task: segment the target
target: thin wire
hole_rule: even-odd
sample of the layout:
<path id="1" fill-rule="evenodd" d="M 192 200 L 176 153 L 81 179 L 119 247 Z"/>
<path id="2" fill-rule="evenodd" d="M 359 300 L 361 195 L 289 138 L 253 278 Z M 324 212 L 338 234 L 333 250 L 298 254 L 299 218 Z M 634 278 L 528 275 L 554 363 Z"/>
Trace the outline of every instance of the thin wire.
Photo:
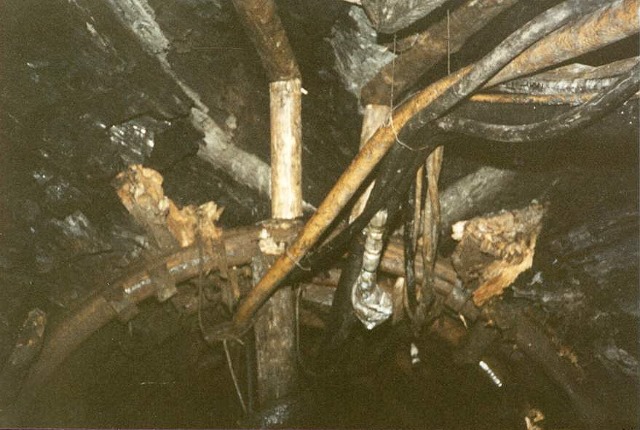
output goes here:
<path id="1" fill-rule="evenodd" d="M 450 11 L 451 10 L 447 9 L 447 74 L 450 75 L 451 73 L 451 58 L 450 39 Z"/>
<path id="2" fill-rule="evenodd" d="M 197 283 L 198 287 L 197 315 L 198 325 L 202 333 L 204 333 L 204 326 L 202 318 L 203 287 L 205 274 L 204 265 L 204 243 L 201 232 L 201 218 L 198 214 L 198 223 L 197 236 L 199 260 L 199 278 Z M 244 414 L 247 414 L 247 410 L 232 363 L 226 340 L 222 340 L 228 366 L 240 404 Z"/>
<path id="3" fill-rule="evenodd" d="M 304 271 L 311 271 L 311 267 L 305 267 L 297 260 L 292 257 L 289 253 L 287 249 L 285 249 L 285 256 L 291 261 L 299 268 Z"/>
<path id="4" fill-rule="evenodd" d="M 392 75 L 390 91 L 390 98 L 389 103 L 390 111 L 387 119 L 385 125 L 391 128 L 394 135 L 394 139 L 397 143 L 405 148 L 416 152 L 426 148 L 426 146 L 421 148 L 413 148 L 407 144 L 400 140 L 399 136 L 394 124 L 393 119 L 393 112 L 395 108 L 394 103 L 394 94 L 395 72 L 395 63 L 397 48 L 397 33 L 394 33 L 393 46 L 392 71 Z"/>
<path id="5" fill-rule="evenodd" d="M 199 268 L 199 276 L 197 281 L 198 291 L 197 311 L 197 315 L 198 325 L 201 333 L 205 333 L 202 317 L 203 288 L 205 272 L 204 267 L 204 246 L 202 237 L 201 232 L 200 224 L 201 220 L 200 214 L 198 214 L 198 226 L 196 238 L 198 246 Z"/>
<path id="6" fill-rule="evenodd" d="M 228 366 L 234 385 L 240 404 L 244 414 L 247 414 L 247 409 L 242 395 L 236 375 L 233 368 L 229 351 L 226 340 L 222 340 Z"/>

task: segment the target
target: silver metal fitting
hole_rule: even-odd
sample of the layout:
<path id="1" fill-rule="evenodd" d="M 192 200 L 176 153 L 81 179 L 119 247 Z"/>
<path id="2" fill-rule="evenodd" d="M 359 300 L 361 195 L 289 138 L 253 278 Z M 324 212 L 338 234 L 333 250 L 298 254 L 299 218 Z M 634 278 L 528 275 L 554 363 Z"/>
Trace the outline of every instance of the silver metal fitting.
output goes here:
<path id="1" fill-rule="evenodd" d="M 383 238 L 387 221 L 387 210 L 381 210 L 373 217 L 364 231 L 366 236 L 363 256 L 362 269 L 352 288 L 352 304 L 357 317 L 370 330 L 387 320 L 392 315 L 392 301 L 391 296 L 377 285 L 377 270 L 380 262 L 383 246 Z"/>

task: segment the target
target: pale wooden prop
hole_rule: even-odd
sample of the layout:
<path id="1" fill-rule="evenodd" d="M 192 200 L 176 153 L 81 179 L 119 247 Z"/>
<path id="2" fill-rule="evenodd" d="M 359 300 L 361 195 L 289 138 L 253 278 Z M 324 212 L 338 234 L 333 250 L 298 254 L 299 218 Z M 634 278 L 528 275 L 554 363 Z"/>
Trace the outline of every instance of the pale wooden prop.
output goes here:
<path id="1" fill-rule="evenodd" d="M 294 78 L 289 80 L 270 82 L 271 135 L 271 185 L 272 219 L 277 220 L 293 220 L 302 216 L 301 164 L 301 79 Z M 298 377 L 297 373 L 296 356 L 294 297 L 291 286 L 285 286 L 276 291 L 259 312 L 254 327 L 256 350 L 256 364 L 258 404 L 262 406 L 289 394 L 296 388 Z M 252 262 L 254 284 L 258 283 L 275 258 L 283 252 L 284 246 L 268 246 L 270 238 L 266 237 L 260 242 L 262 254 L 254 258 Z"/>
<path id="2" fill-rule="evenodd" d="M 368 104 L 365 108 L 360 140 L 360 148 L 362 148 L 373 135 L 386 121 L 390 120 L 391 111 L 391 107 L 388 105 Z M 375 181 L 369 185 L 365 191 L 360 197 L 352 209 L 349 220 L 350 223 L 354 221 L 363 211 L 375 182 Z"/>
<path id="3" fill-rule="evenodd" d="M 271 181 L 272 217 L 278 219 L 296 219 L 302 215 L 302 193 L 301 182 L 302 178 L 301 155 L 301 79 L 292 79 L 285 81 L 270 82 L 271 141 Z"/>

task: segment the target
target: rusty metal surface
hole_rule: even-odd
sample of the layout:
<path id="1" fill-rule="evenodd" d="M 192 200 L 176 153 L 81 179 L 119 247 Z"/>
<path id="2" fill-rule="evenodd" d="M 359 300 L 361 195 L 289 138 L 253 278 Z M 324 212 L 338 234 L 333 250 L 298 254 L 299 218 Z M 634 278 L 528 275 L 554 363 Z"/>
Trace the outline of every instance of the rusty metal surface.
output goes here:
<path id="1" fill-rule="evenodd" d="M 31 368 L 23 386 L 18 404 L 23 407 L 28 406 L 41 387 L 74 350 L 78 348 L 85 340 L 111 320 L 122 316 L 125 321 L 129 317 L 136 304 L 154 295 L 158 287 L 150 276 L 146 267 L 142 267 L 113 282 L 107 288 L 95 294 L 78 307 L 75 312 L 61 322 L 46 336 L 40 357 Z M 206 252 L 202 253 L 197 247 L 183 248 L 157 262 L 165 264 L 173 281 L 178 283 L 199 275 L 202 270 L 207 271 L 215 269 L 218 261 Z M 228 265 L 247 264 L 259 251 L 258 243 L 262 227 L 244 227 L 224 233 Z M 475 320 L 478 310 L 474 307 L 469 308 L 467 303 L 458 304 L 455 299 L 457 290 L 455 273 L 449 265 L 438 261 L 436 265 L 436 291 L 447 296 L 454 297 L 455 308 L 460 310 L 469 320 Z M 389 274 L 403 275 L 403 252 L 401 243 L 394 239 L 387 247 L 380 267 Z M 279 240 L 285 240 L 292 235 L 292 230 L 282 231 L 274 229 L 271 234 Z M 323 302 L 326 303 L 334 288 L 328 287 L 319 294 L 312 294 L 311 296 L 324 296 Z M 422 268 L 420 260 L 417 264 L 417 276 L 422 277 Z M 325 282 L 331 283 L 331 278 Z"/>
<path id="2" fill-rule="evenodd" d="M 78 346 L 92 334 L 116 316 L 116 312 L 101 295 L 96 294 L 86 301 L 82 307 L 75 313 L 61 322 L 46 338 L 39 358 L 31 368 L 23 384 L 17 403 L 18 409 L 23 410 L 34 400 L 39 388 L 45 383 L 52 374 Z"/>
<path id="3" fill-rule="evenodd" d="M 39 387 L 43 385 L 53 373 L 81 343 L 114 318 L 119 317 L 124 320 L 132 316 L 136 304 L 152 296 L 165 287 L 157 284 L 158 278 L 150 274 L 158 264 L 165 265 L 172 282 L 178 283 L 194 277 L 204 271 L 210 271 L 217 267 L 218 261 L 206 251 L 195 246 L 182 249 L 153 263 L 153 267 L 142 267 L 109 284 L 104 290 L 97 292 L 83 303 L 68 317 L 62 320 L 46 337 L 39 358 L 31 368 L 25 380 L 18 402 L 19 406 L 27 406 L 37 393 Z M 232 265 L 246 264 L 258 251 L 258 238 L 261 227 L 235 229 L 226 234 L 225 242 L 227 254 L 227 264 Z M 274 235 L 281 237 L 281 233 L 275 232 Z"/>

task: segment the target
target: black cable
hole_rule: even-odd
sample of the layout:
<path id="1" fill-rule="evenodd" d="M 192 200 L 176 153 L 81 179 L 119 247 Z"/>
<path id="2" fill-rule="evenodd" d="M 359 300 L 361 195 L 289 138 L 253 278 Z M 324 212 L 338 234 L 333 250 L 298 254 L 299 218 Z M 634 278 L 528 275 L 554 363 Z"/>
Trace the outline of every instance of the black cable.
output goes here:
<path id="1" fill-rule="evenodd" d="M 326 260 L 328 254 L 333 254 L 349 243 L 350 247 L 348 255 L 344 262 L 338 286 L 335 293 L 326 327 L 324 340 L 319 355 L 318 361 L 320 368 L 318 374 L 323 375 L 329 374 L 339 366 L 341 357 L 353 329 L 359 322 L 353 310 L 351 300 L 352 288 L 361 271 L 365 239 L 362 231 L 371 219 L 380 209 L 388 210 L 388 225 L 392 224 L 394 216 L 398 214 L 406 196 L 406 192 L 414 181 L 415 173 L 433 149 L 442 143 L 443 138 L 448 138 L 444 134 L 436 133 L 428 146 L 417 149 L 400 145 L 394 146 L 381 165 L 381 170 L 362 214 L 348 227 L 329 243 L 313 254 L 307 263 L 315 264 L 317 260 Z M 406 161 L 408 155 L 413 155 L 408 164 Z M 384 238 L 390 234 L 388 228 Z"/>
<path id="2" fill-rule="evenodd" d="M 441 116 L 485 83 L 518 55 L 534 43 L 578 16 L 588 13 L 608 3 L 603 0 L 568 0 L 547 10 L 510 35 L 487 55 L 477 62 L 469 73 L 449 88 L 439 97 L 409 120 L 399 133 L 400 140 L 407 140 L 419 130 L 427 124 Z"/>
<path id="3" fill-rule="evenodd" d="M 420 204 L 416 200 L 416 186 L 414 180 L 409 189 L 405 207 L 404 208 L 403 238 L 404 242 L 404 257 L 405 279 L 406 291 L 408 302 L 409 312 L 413 313 L 417 304 L 416 295 L 415 262 L 416 250 L 414 245 L 416 241 L 415 232 L 416 232 L 415 225 L 419 221 L 415 219 L 415 209 L 417 204 Z"/>
<path id="4" fill-rule="evenodd" d="M 405 145 L 394 145 L 381 163 L 376 181 L 366 205 L 361 215 L 329 242 L 310 252 L 300 262 L 302 267 L 312 267 L 315 272 L 325 268 L 339 255 L 343 253 L 354 236 L 365 228 L 369 221 L 379 210 L 399 204 L 414 177 L 417 170 L 434 148 L 449 141 L 452 137 L 445 133 L 434 131 L 429 139 L 429 143 L 420 148 L 415 149 Z M 297 267 L 291 271 L 286 282 L 295 282 L 304 277 L 309 276 L 310 272 Z M 388 217 L 392 215 L 391 210 Z"/>
<path id="5" fill-rule="evenodd" d="M 489 79 L 518 54 L 544 36 L 567 22 L 574 16 L 590 12 L 603 4 L 603 0 L 569 0 L 546 11 L 507 38 L 490 53 L 477 63 L 476 67 L 464 78 L 426 108 L 413 117 L 401 131 L 399 140 L 412 141 L 411 136 L 431 120 L 436 118 Z M 430 141 L 426 148 L 411 148 L 399 143 L 393 146 L 381 164 L 374 188 L 362 214 L 348 227 L 329 243 L 310 253 L 301 261 L 304 267 L 324 267 L 323 261 L 327 261 L 345 248 L 355 233 L 362 230 L 377 211 L 381 209 L 391 196 L 403 193 L 406 188 L 398 186 L 401 177 L 407 174 L 407 166 L 412 166 L 410 170 L 414 174 L 417 168 L 437 145 Z M 297 268 L 292 271 L 290 278 L 295 279 L 305 275 Z"/>
<path id="6" fill-rule="evenodd" d="M 509 125 L 491 124 L 468 118 L 461 117 L 453 113 L 437 121 L 438 127 L 447 132 L 454 132 L 490 140 L 514 143 L 550 139 L 575 129 L 595 120 L 599 119 L 631 97 L 640 89 L 640 62 L 634 68 L 621 78 L 608 89 L 600 93 L 587 102 L 551 119 L 529 124 L 519 125 Z"/>
<path id="7" fill-rule="evenodd" d="M 570 0 L 549 9 L 512 34 L 500 44 L 489 54 L 479 61 L 471 72 L 408 122 L 406 126 L 401 130 L 399 140 L 404 141 L 412 141 L 411 136 L 419 129 L 445 112 L 489 79 L 517 55 L 544 36 L 568 22 L 576 16 L 587 13 L 606 3 L 602 0 Z M 438 144 L 430 141 L 426 148 L 417 149 L 398 144 L 394 145 L 381 164 L 379 174 L 368 202 L 362 214 L 348 227 L 329 243 L 311 254 L 305 261 L 305 266 L 312 267 L 343 249 L 357 231 L 361 231 L 375 214 L 394 195 L 405 192 L 406 188 L 397 185 L 401 182 L 397 179 L 407 174 L 406 166 L 411 166 L 411 181 L 417 168 Z M 299 270 L 294 270 L 293 277 Z"/>

